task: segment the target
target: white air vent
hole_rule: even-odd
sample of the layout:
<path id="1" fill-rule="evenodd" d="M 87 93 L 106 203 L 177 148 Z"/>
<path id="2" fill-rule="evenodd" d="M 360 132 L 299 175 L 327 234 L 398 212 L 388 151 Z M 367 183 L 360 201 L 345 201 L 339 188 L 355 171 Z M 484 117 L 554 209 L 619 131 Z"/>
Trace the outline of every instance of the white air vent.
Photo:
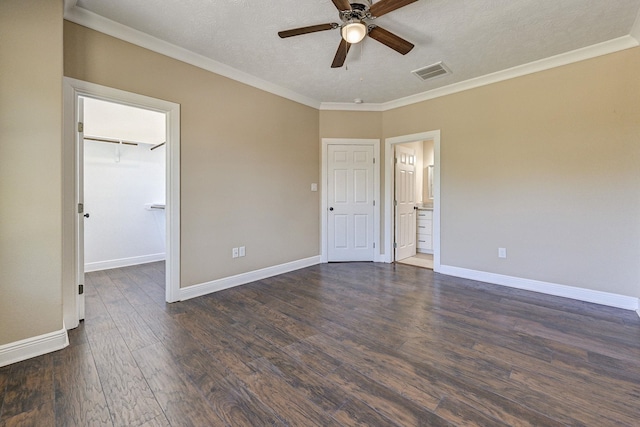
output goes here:
<path id="1" fill-rule="evenodd" d="M 444 64 L 443 62 L 439 62 L 426 67 L 424 67 L 411 72 L 420 79 L 424 81 L 443 75 L 450 74 L 451 72 Z"/>

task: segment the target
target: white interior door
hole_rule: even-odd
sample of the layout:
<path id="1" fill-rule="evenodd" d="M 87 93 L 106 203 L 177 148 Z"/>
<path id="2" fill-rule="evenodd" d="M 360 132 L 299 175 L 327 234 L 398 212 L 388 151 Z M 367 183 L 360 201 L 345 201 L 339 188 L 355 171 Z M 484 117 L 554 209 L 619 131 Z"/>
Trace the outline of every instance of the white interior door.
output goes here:
<path id="1" fill-rule="evenodd" d="M 395 260 L 398 261 L 416 255 L 416 217 L 415 213 L 416 201 L 416 158 L 414 149 L 401 146 L 395 146 Z"/>
<path id="2" fill-rule="evenodd" d="M 328 245 L 327 256 L 328 261 L 374 261 L 374 147 L 370 145 L 328 145 L 327 193 L 328 219 L 327 229 L 328 233 L 327 240 Z"/>
<path id="3" fill-rule="evenodd" d="M 84 122 L 84 99 L 81 97 L 77 97 L 77 115 L 78 121 L 77 125 L 76 142 L 77 163 L 76 168 L 77 174 L 76 178 L 77 186 L 76 190 L 77 198 L 77 229 L 76 233 L 77 281 L 76 288 L 78 292 L 77 297 L 78 320 L 83 320 L 85 317 L 85 298 L 84 294 L 85 274 L 84 249 L 84 222 L 85 218 L 84 205 L 84 134 L 83 130 Z"/>

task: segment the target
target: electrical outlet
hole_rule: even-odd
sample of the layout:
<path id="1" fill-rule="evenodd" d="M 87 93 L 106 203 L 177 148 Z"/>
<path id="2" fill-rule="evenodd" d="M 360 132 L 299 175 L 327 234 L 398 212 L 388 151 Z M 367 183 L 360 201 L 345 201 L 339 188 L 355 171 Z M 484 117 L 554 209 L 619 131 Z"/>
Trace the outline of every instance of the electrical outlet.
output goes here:
<path id="1" fill-rule="evenodd" d="M 233 248 L 232 251 L 232 258 L 236 258 L 239 257 L 239 249 L 237 248 Z"/>
<path id="2" fill-rule="evenodd" d="M 507 255 L 506 248 L 498 248 L 498 257 L 501 258 L 507 258 Z"/>
<path id="3" fill-rule="evenodd" d="M 246 252 L 245 251 L 245 246 L 241 246 L 240 248 L 239 246 L 239 255 L 240 257 L 244 257 Z"/>

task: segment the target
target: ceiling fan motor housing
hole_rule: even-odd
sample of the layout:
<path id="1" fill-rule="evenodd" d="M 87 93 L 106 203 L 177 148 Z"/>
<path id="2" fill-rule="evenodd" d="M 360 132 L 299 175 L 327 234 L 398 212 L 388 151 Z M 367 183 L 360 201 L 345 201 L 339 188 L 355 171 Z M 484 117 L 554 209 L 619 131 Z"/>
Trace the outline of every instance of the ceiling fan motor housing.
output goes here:
<path id="1" fill-rule="evenodd" d="M 370 0 L 352 0 L 350 3 L 352 7 L 352 8 L 360 6 L 360 7 L 364 7 L 368 8 L 372 5 L 372 1 Z"/>
<path id="2" fill-rule="evenodd" d="M 355 20 L 363 21 L 363 20 L 373 18 L 369 10 L 371 2 L 367 0 L 353 0 L 351 4 L 351 10 L 340 11 L 339 14 L 341 20 L 345 23 Z"/>

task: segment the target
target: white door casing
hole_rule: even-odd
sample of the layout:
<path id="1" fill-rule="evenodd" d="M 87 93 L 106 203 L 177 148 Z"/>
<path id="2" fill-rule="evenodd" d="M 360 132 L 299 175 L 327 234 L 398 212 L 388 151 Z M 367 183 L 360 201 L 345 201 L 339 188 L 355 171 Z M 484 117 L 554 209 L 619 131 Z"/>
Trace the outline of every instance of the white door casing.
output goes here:
<path id="1" fill-rule="evenodd" d="M 374 261 L 374 148 L 370 145 L 328 145 L 327 195 L 328 215 L 327 239 L 328 245 L 328 261 Z"/>
<path id="2" fill-rule="evenodd" d="M 394 151 L 393 147 L 397 144 L 407 143 L 430 140 L 434 142 L 433 194 L 433 243 L 434 271 L 439 272 L 441 268 L 440 253 L 440 207 L 441 203 L 440 188 L 440 147 L 441 143 L 439 130 L 397 136 L 385 139 L 384 150 L 384 163 L 385 167 L 384 186 L 384 204 L 385 208 L 384 215 L 384 237 L 385 235 L 384 261 L 389 263 L 393 262 L 393 211 L 394 167 Z"/>
<path id="3" fill-rule="evenodd" d="M 77 101 L 77 106 L 76 149 L 77 156 L 76 161 L 76 199 L 78 220 L 77 221 L 76 242 L 77 282 L 76 284 L 78 291 L 76 302 L 79 321 L 85 319 L 85 297 L 84 293 L 85 273 L 84 248 L 84 221 L 85 217 L 84 206 L 84 134 L 83 130 L 84 118 L 84 99 L 79 97 Z"/>
<path id="4" fill-rule="evenodd" d="M 394 202 L 395 208 L 395 260 L 398 261 L 416 255 L 416 217 L 415 213 L 416 201 L 416 158 L 414 149 L 397 145 L 395 148 L 395 198 Z"/>
<path id="5" fill-rule="evenodd" d="M 180 300 L 180 105 L 175 103 L 66 77 L 63 77 L 64 109 L 64 130 L 63 179 L 65 183 L 63 194 L 64 215 L 63 224 L 63 259 L 73 259 L 74 268 L 63 266 L 63 271 L 71 271 L 74 277 L 65 281 L 63 285 L 63 315 L 66 328 L 72 328 L 78 325 L 80 312 L 78 297 L 79 272 L 84 270 L 84 263 L 78 263 L 79 251 L 77 245 L 80 218 L 84 219 L 81 215 L 77 215 L 78 185 L 78 170 L 80 155 L 77 142 L 78 104 L 81 97 L 89 97 L 166 113 L 166 210 L 166 275 L 165 298 L 168 303 Z M 70 206 L 72 205 L 74 214 L 73 227 L 66 218 L 71 218 Z M 69 188 L 74 188 L 73 195 L 69 196 Z M 73 240 L 69 236 L 69 232 L 64 230 L 72 230 Z"/>

